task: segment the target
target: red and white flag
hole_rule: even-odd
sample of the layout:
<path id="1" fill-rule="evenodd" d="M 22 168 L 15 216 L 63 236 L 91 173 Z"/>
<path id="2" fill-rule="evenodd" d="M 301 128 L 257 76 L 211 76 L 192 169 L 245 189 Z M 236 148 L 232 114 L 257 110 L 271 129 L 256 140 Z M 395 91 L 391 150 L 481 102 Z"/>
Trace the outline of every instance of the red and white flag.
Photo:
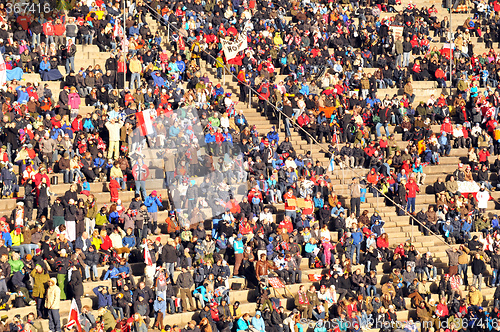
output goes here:
<path id="1" fill-rule="evenodd" d="M 151 117 L 149 108 L 144 110 L 136 113 L 137 121 L 142 135 L 145 136 L 152 135 L 154 132 L 153 123 Z"/>
<path id="2" fill-rule="evenodd" d="M 147 266 L 152 266 L 153 264 L 149 249 L 146 244 L 146 246 L 144 252 L 144 259 Z"/>
<path id="3" fill-rule="evenodd" d="M 72 299 L 70 312 L 69 313 L 68 322 L 66 326 L 68 329 L 72 329 L 75 325 L 78 331 L 79 332 L 83 331 L 82 330 L 79 320 L 79 312 L 77 304 L 75 300 L 76 299 Z"/>
<path id="4" fill-rule="evenodd" d="M 123 28 L 119 19 L 118 18 L 115 22 L 114 29 L 114 37 L 122 37 L 123 35 Z"/>
<path id="5" fill-rule="evenodd" d="M 7 81 L 6 66 L 3 55 L 1 53 L 0 55 L 0 86 L 1 86 L 5 85 Z"/>

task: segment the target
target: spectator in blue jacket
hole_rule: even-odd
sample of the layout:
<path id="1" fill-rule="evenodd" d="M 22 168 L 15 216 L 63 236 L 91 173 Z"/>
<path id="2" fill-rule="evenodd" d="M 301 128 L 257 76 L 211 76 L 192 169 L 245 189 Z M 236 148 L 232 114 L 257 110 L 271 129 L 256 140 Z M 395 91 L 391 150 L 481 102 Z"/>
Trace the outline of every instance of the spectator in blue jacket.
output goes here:
<path id="1" fill-rule="evenodd" d="M 439 149 L 439 153 L 442 155 L 440 156 L 444 155 L 448 156 L 449 155 L 451 150 L 451 146 L 448 138 L 446 132 L 442 132 L 439 138 L 438 137 L 438 142 L 440 145 Z"/>
<path id="2" fill-rule="evenodd" d="M 126 232 L 126 236 L 124 237 L 123 238 L 122 243 L 124 247 L 131 249 L 135 247 L 136 247 L 136 238 L 133 232 L 133 230 L 132 228 L 128 228 Z"/>
<path id="3" fill-rule="evenodd" d="M 360 256 L 359 258 L 360 253 L 361 243 L 363 240 L 363 234 L 360 228 L 356 228 L 358 229 L 352 233 L 353 244 L 351 248 L 350 258 L 352 262 L 356 265 L 360 264 Z M 356 261 L 353 260 L 354 252 L 356 252 Z"/>
<path id="4" fill-rule="evenodd" d="M 158 214 L 158 209 L 163 206 L 161 199 L 157 197 L 157 191 L 153 190 L 150 195 L 146 198 L 144 204 L 147 208 L 147 210 L 150 215 L 151 220 L 150 222 L 150 226 L 152 226 L 151 232 L 153 233 L 155 232 L 157 228 Z"/>
<path id="5" fill-rule="evenodd" d="M 88 239 L 88 234 L 87 232 L 83 232 L 82 235 L 75 240 L 75 249 L 82 249 L 82 251 L 86 252 L 91 245 L 91 242 L 89 238 Z"/>
<path id="6" fill-rule="evenodd" d="M 245 313 L 237 322 L 237 325 L 236 332 L 245 332 L 250 330 L 251 323 L 250 321 L 250 317 L 251 317 L 249 313 Z"/>
<path id="7" fill-rule="evenodd" d="M 1 234 L 1 238 L 4 242 L 5 246 L 9 248 L 12 246 L 12 240 L 11 236 L 9 232 L 2 232 Z"/>
<path id="8" fill-rule="evenodd" d="M 341 202 L 338 202 L 337 205 L 332 208 L 331 212 L 331 216 L 334 218 L 338 218 L 339 214 L 341 213 L 345 213 L 345 209 L 342 207 Z"/>
<path id="9" fill-rule="evenodd" d="M 270 143 L 271 142 L 274 140 L 276 143 L 276 145 L 279 141 L 279 133 L 276 131 L 275 126 L 272 126 L 271 130 L 267 135 L 267 137 Z"/>
<path id="10" fill-rule="evenodd" d="M 98 302 L 98 308 L 110 308 L 112 305 L 112 298 L 108 291 L 108 287 L 106 286 L 98 286 L 93 289 L 94 294 L 97 296 Z"/>
<path id="11" fill-rule="evenodd" d="M 128 35 L 131 36 L 138 36 L 140 34 L 140 30 L 137 24 L 135 24 L 129 28 Z"/>
<path id="12" fill-rule="evenodd" d="M 317 249 L 316 240 L 315 238 L 311 238 L 307 244 L 305 246 L 305 258 L 306 256 L 309 260 L 309 267 L 313 267 L 315 260 L 315 259 L 317 256 Z"/>
<path id="13" fill-rule="evenodd" d="M 255 315 L 256 316 L 252 317 L 251 324 L 258 332 L 265 332 L 265 323 L 262 317 L 261 316 L 261 312 L 258 310 Z"/>
<path id="14" fill-rule="evenodd" d="M 155 313 L 155 322 L 154 327 L 159 329 L 160 331 L 163 330 L 163 320 L 166 313 L 166 302 L 164 298 L 164 294 L 160 293 L 159 291 L 157 297 L 155 300 L 153 304 L 153 308 Z"/>
<path id="15" fill-rule="evenodd" d="M 106 280 L 111 279 L 112 285 L 112 289 L 114 292 L 117 288 L 117 281 L 120 277 L 120 272 L 117 267 L 116 267 L 112 264 L 111 264 L 104 277 L 103 280 Z"/>
<path id="16" fill-rule="evenodd" d="M 450 220 L 447 220 L 446 223 L 443 224 L 443 233 L 445 238 L 448 243 L 454 243 L 454 239 L 455 240 L 453 236 L 454 230 L 453 226 L 451 224 Z"/>
<path id="17" fill-rule="evenodd" d="M 462 230 L 461 228 L 462 235 L 465 241 L 469 241 L 471 238 L 470 234 L 472 226 L 472 221 L 468 219 L 466 219 L 463 221 Z"/>

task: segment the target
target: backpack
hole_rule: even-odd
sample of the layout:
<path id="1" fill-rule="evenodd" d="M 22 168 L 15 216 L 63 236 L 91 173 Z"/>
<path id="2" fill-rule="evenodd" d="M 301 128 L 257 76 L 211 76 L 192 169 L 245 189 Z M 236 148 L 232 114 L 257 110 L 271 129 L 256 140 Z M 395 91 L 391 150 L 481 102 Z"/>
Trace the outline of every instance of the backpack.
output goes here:
<path id="1" fill-rule="evenodd" d="M 377 115 L 373 115 L 372 118 L 373 123 L 376 124 L 380 123 L 380 117 Z"/>
<path id="2" fill-rule="evenodd" d="M 252 199 L 252 203 L 255 204 L 260 204 L 260 200 L 261 202 L 260 198 L 256 197 L 253 197 Z"/>

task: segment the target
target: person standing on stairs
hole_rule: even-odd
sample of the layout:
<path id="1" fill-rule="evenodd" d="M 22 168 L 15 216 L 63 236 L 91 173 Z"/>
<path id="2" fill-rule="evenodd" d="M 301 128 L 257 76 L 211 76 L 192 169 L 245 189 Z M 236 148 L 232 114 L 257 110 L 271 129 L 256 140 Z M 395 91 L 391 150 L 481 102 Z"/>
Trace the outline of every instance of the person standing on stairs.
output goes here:
<path id="1" fill-rule="evenodd" d="M 51 278 L 49 281 L 49 286 L 47 290 L 46 297 L 45 306 L 48 310 L 49 326 L 49 330 L 55 332 L 61 332 L 61 327 L 59 311 L 61 298 L 60 297 L 60 290 L 56 283 L 57 282 L 55 278 Z"/>
<path id="2" fill-rule="evenodd" d="M 361 184 L 360 184 L 358 179 L 357 178 L 353 178 L 351 184 L 349 185 L 350 197 L 350 205 L 351 213 L 356 213 L 356 217 L 359 217 L 360 215 L 361 192 Z"/>
<path id="3" fill-rule="evenodd" d="M 257 91 L 259 94 L 259 99 L 258 110 L 260 113 L 264 113 L 264 115 L 267 115 L 269 104 L 268 106 L 268 102 L 270 95 L 270 87 L 269 83 L 267 79 L 264 79 L 259 88 Z"/>
<path id="4" fill-rule="evenodd" d="M 246 71 L 245 67 L 242 67 L 237 77 L 238 81 L 238 85 L 240 89 L 239 101 L 246 104 L 247 100 L 248 88 L 248 83 L 246 77 Z"/>

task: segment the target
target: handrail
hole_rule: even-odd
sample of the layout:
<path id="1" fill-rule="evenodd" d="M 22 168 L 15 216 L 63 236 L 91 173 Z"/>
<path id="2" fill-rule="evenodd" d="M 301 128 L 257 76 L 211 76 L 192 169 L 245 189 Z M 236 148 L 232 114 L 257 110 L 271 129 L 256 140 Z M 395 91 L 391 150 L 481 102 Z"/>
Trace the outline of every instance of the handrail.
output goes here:
<path id="1" fill-rule="evenodd" d="M 437 238 L 451 248 L 453 247 L 450 245 L 440 236 L 431 231 L 427 226 L 423 224 L 411 214 L 406 211 L 406 206 L 404 208 L 378 189 L 379 188 L 373 187 L 380 194 L 392 203 L 397 207 L 403 210 L 410 218 L 429 231 L 431 235 Z M 169 22 L 163 19 L 163 17 L 157 13 L 154 9 L 144 2 L 143 5 L 148 8 L 148 10 L 155 15 L 157 20 L 161 24 L 172 28 L 179 33 L 180 30 Z M 289 121 L 291 126 L 293 126 L 306 134 L 313 141 L 319 146 L 323 146 L 323 143 L 317 141 L 312 135 L 296 124 L 292 121 Z M 275 105 L 268 101 L 269 106 L 270 105 L 278 112 L 286 118 L 290 120 L 293 119 L 289 117 Z M 225 64 L 223 64 L 226 71 L 233 77 L 237 79 L 237 76 L 232 73 Z M 351 171 L 360 177 L 365 177 L 353 169 L 348 167 Z M 204 50 L 201 51 L 214 60 L 217 61 L 212 55 Z M 258 93 L 251 85 L 247 85 L 252 91 L 258 95 Z M 187 39 L 185 43 L 188 43 Z M 325 150 L 328 151 L 328 148 Z"/>

